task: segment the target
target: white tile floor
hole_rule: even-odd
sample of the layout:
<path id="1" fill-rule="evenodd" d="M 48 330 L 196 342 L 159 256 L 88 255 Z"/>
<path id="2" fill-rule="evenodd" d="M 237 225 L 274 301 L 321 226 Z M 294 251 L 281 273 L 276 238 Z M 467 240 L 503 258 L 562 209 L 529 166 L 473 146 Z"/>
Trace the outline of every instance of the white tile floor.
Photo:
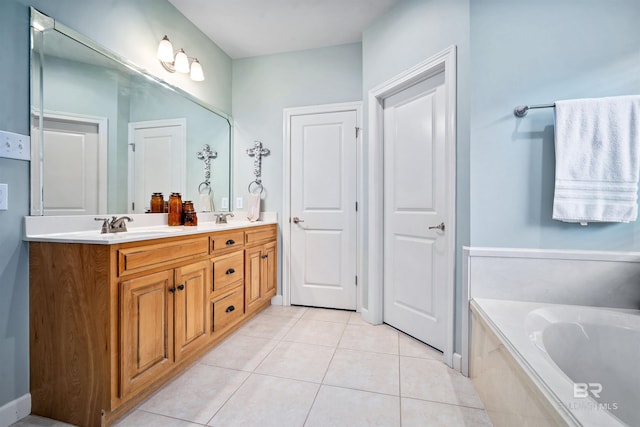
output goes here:
<path id="1" fill-rule="evenodd" d="M 440 353 L 386 325 L 372 326 L 362 321 L 358 313 L 312 308 L 271 306 L 237 331 L 182 374 L 157 392 L 116 424 L 120 427 L 140 426 L 173 427 L 203 426 L 304 426 L 308 427 L 347 426 L 448 426 L 492 426 L 469 379 L 442 364 Z M 43 418 L 30 416 L 13 425 L 17 427 L 48 426 L 66 426 Z"/>

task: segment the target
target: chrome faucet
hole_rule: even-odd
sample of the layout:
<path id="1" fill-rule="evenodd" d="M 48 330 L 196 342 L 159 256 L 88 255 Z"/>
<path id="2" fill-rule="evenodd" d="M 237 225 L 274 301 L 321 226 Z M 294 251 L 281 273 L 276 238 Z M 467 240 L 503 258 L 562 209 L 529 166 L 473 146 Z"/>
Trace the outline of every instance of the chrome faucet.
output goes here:
<path id="1" fill-rule="evenodd" d="M 233 213 L 219 213 L 221 214 L 216 214 L 216 224 L 224 224 L 228 223 L 227 218 L 229 216 L 234 217 Z"/>
<path id="2" fill-rule="evenodd" d="M 122 232 L 126 232 L 127 230 L 125 221 L 133 221 L 132 217 L 124 216 L 120 217 L 112 216 L 111 221 L 107 218 L 93 218 L 97 221 L 103 221 L 101 229 L 101 234 Z"/>

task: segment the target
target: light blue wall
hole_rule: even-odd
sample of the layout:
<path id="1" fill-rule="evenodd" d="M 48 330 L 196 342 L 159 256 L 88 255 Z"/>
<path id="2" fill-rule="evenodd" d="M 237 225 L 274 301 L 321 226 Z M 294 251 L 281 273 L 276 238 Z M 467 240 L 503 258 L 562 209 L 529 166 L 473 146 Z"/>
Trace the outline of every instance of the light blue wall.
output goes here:
<path id="1" fill-rule="evenodd" d="M 282 227 L 283 149 L 283 108 L 356 101 L 362 100 L 362 60 L 361 43 L 332 47 L 243 59 L 233 60 L 233 114 L 235 126 L 234 143 L 234 195 L 244 197 L 246 207 L 247 186 L 253 179 L 253 159 L 246 154 L 246 149 L 253 147 L 253 140 L 260 140 L 271 152 L 270 156 L 263 158 L 262 177 L 265 188 L 265 199 L 262 206 L 262 210 L 277 211 Z"/>
<path id="2" fill-rule="evenodd" d="M 461 306 L 461 246 L 469 243 L 469 80 L 470 58 L 469 35 L 469 9 L 468 0 L 403 0 L 389 12 L 367 29 L 363 35 L 363 92 L 366 99 L 369 90 L 411 67 L 425 60 L 452 45 L 457 45 L 457 148 L 456 219 L 457 262 L 456 275 L 456 308 Z M 460 310 L 456 314 L 456 349 L 460 344 Z M 366 277 L 363 285 L 367 287 Z M 365 308 L 369 301 L 364 301 Z M 367 152 L 365 140 L 365 156 Z"/>
<path id="3" fill-rule="evenodd" d="M 25 134 L 29 133 L 29 6 L 33 6 L 99 43 L 209 103 L 226 112 L 231 112 L 231 59 L 201 33 L 166 0 L 138 0 L 134 2 L 90 0 L 1 0 L 0 5 L 0 50 L 7 59 L 0 71 L 0 129 Z M 9 211 L 0 211 L 0 324 L 0 406 L 16 399 L 29 392 L 29 358 L 28 245 L 22 242 L 23 217 L 29 213 L 29 162 L 0 158 L 0 182 L 9 184 Z M 189 53 L 200 57 L 207 81 L 200 83 L 191 82 L 188 77 L 166 74 L 155 58 L 156 45 L 165 33 Z"/>
<path id="4" fill-rule="evenodd" d="M 471 245 L 478 246 L 635 251 L 640 250 L 640 221 L 629 224 L 591 224 L 587 227 L 551 220 L 555 170 L 552 109 L 530 111 L 526 118 L 518 119 L 511 114 L 515 105 L 549 103 L 560 99 L 594 97 L 640 93 L 640 3 L 636 0 L 531 1 L 523 0 L 471 0 L 471 194 Z"/>

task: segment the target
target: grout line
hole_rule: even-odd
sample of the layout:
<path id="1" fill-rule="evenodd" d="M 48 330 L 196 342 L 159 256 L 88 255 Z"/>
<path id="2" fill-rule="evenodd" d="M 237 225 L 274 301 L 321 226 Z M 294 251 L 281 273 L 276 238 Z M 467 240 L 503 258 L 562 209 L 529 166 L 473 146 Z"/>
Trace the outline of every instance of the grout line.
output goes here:
<path id="1" fill-rule="evenodd" d="M 193 424 L 200 426 L 207 426 L 208 422 L 203 424 L 201 423 L 195 422 L 191 420 L 179 418 L 177 417 L 158 413 L 147 410 L 141 409 L 136 409 L 139 411 L 154 415 L 159 416 L 170 419 L 176 420 Z M 129 416 L 133 414 L 135 411 L 131 411 L 126 417 L 120 419 L 118 422 L 119 423 Z M 114 425 L 117 427 L 117 424 Z"/>

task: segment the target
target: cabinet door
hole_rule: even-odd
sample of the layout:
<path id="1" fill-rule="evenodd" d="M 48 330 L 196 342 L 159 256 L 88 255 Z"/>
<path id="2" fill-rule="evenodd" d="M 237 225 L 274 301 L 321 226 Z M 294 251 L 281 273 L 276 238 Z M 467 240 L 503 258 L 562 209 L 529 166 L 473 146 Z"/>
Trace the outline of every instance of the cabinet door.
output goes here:
<path id="1" fill-rule="evenodd" d="M 175 358 L 176 362 L 180 361 L 188 352 L 200 347 L 206 343 L 208 337 L 207 333 L 210 328 L 209 321 L 209 314 L 208 293 L 211 286 L 211 275 L 208 261 L 204 261 L 175 269 L 175 280 L 176 288 L 174 302 L 175 342 Z"/>
<path id="2" fill-rule="evenodd" d="M 256 306 L 260 305 L 262 296 L 261 278 L 262 264 L 262 247 L 258 246 L 250 249 L 245 250 L 245 308 L 247 313 L 253 311 Z"/>
<path id="3" fill-rule="evenodd" d="M 262 261 L 262 299 L 270 298 L 276 295 L 277 287 L 277 242 L 274 241 L 264 245 L 263 248 L 261 257 Z"/>
<path id="4" fill-rule="evenodd" d="M 133 390 L 140 389 L 159 377 L 172 366 L 173 357 L 172 326 L 172 314 L 167 310 L 171 307 L 168 301 L 169 290 L 173 288 L 173 270 L 157 273 L 121 282 L 121 307 L 120 312 L 121 344 L 121 380 L 120 394 L 122 398 Z"/>

